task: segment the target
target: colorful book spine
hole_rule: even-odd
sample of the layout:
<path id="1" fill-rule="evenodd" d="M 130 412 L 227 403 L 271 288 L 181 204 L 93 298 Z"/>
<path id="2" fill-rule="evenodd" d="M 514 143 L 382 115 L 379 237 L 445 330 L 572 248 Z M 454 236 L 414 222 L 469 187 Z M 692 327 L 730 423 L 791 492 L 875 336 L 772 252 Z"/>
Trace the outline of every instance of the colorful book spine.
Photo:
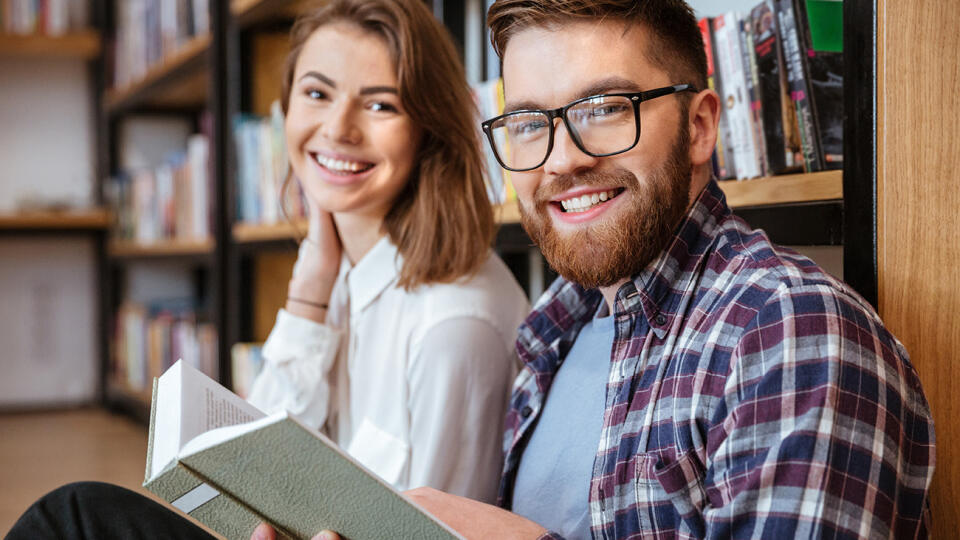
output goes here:
<path id="1" fill-rule="evenodd" d="M 797 0 L 794 6 L 800 36 L 801 56 L 806 62 L 815 124 L 824 167 L 828 169 L 843 169 L 843 120 L 844 116 L 843 83 L 842 21 L 843 11 L 842 2 L 807 1 Z"/>
<path id="2" fill-rule="evenodd" d="M 775 12 L 772 0 L 764 0 L 751 11 L 752 30 L 756 57 L 765 142 L 770 175 L 795 171 L 799 163 L 796 163 L 792 140 L 795 123 L 789 119 L 795 116 L 786 88 L 780 41 L 778 36 Z"/>
<path id="3" fill-rule="evenodd" d="M 798 27 L 794 7 L 794 0 L 776 0 L 775 4 L 786 63 L 791 100 L 795 108 L 803 164 L 805 172 L 816 172 L 824 168 L 816 129 L 805 60 L 802 54 Z"/>

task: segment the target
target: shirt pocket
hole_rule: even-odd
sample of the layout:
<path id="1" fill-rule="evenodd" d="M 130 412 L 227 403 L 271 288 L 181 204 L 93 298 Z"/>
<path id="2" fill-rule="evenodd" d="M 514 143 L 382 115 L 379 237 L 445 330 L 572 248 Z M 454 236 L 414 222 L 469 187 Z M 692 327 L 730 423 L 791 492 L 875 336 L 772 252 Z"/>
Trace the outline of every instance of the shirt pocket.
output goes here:
<path id="1" fill-rule="evenodd" d="M 402 490 L 405 486 L 398 485 L 409 462 L 410 449 L 408 444 L 395 436 L 383 430 L 365 417 L 360 426 L 352 438 L 346 452 L 387 482 Z"/>
<path id="2" fill-rule="evenodd" d="M 703 484 L 705 470 L 696 453 L 691 449 L 672 462 L 664 459 L 662 455 L 656 452 L 646 453 L 638 455 L 636 461 L 636 499 L 639 524 L 645 532 L 673 530 L 675 534 L 684 533 L 703 538 L 706 532 L 703 511 L 708 501 Z"/>

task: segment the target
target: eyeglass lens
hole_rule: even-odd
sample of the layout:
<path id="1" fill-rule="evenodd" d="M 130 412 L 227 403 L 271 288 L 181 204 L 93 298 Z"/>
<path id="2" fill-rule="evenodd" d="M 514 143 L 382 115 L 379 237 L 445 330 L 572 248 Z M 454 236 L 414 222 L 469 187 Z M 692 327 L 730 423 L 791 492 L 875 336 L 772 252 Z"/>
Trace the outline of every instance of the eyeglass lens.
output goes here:
<path id="1" fill-rule="evenodd" d="M 579 139 L 584 150 L 591 154 L 599 155 L 616 153 L 627 149 L 635 143 L 639 127 L 631 100 L 622 96 L 598 96 L 575 104 L 566 110 L 567 125 L 574 131 L 574 137 Z M 527 169 L 536 167 L 545 160 L 549 151 L 552 123 L 548 115 L 540 112 L 518 112 L 498 119 L 490 127 L 497 153 L 507 167 L 513 169 Z"/>

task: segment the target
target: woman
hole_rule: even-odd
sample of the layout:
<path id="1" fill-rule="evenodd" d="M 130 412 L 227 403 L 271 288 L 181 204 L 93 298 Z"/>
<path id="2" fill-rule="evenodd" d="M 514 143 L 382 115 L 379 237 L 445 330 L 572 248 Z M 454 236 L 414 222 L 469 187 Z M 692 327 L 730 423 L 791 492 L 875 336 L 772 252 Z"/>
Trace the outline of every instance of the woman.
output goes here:
<path id="1" fill-rule="evenodd" d="M 292 169 L 304 189 L 311 217 L 290 284 L 288 299 L 264 348 L 265 368 L 255 381 L 249 400 L 268 412 L 286 407 L 329 435 L 356 458 L 399 489 L 427 486 L 491 502 L 499 479 L 501 424 L 515 367 L 513 333 L 529 309 L 522 292 L 502 262 L 489 251 L 494 222 L 481 177 L 481 157 L 472 114 L 473 103 L 450 40 L 420 0 L 334 0 L 296 23 L 284 83 L 286 131 Z M 65 537 L 209 537 L 186 520 L 142 497 L 112 485 L 86 483 L 62 487 L 37 502 L 10 531 L 8 538 Z"/>
<path id="2" fill-rule="evenodd" d="M 291 165 L 304 190 L 311 214 L 308 236 L 302 245 L 286 303 L 264 348 L 265 368 L 253 385 L 249 401 L 266 411 L 288 409 L 325 431 L 360 462 L 400 489 L 429 485 L 488 502 L 495 498 L 500 466 L 500 427 L 513 374 L 515 329 L 529 310 L 522 292 L 502 262 L 488 250 L 493 234 L 492 212 L 483 183 L 472 101 L 451 41 L 421 1 L 342 0 L 331 3 L 296 23 L 283 84 L 287 142 Z"/>

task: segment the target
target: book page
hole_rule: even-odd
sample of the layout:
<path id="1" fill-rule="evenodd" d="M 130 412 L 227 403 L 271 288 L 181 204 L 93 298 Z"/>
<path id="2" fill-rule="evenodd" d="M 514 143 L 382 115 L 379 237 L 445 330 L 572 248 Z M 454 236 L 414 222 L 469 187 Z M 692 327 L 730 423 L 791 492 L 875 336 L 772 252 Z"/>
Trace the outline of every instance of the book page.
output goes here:
<path id="1" fill-rule="evenodd" d="M 181 360 L 174 364 L 158 380 L 150 477 L 154 476 L 175 459 L 183 444 L 203 433 L 220 427 L 245 423 L 264 417 L 263 413 L 204 374 Z"/>

